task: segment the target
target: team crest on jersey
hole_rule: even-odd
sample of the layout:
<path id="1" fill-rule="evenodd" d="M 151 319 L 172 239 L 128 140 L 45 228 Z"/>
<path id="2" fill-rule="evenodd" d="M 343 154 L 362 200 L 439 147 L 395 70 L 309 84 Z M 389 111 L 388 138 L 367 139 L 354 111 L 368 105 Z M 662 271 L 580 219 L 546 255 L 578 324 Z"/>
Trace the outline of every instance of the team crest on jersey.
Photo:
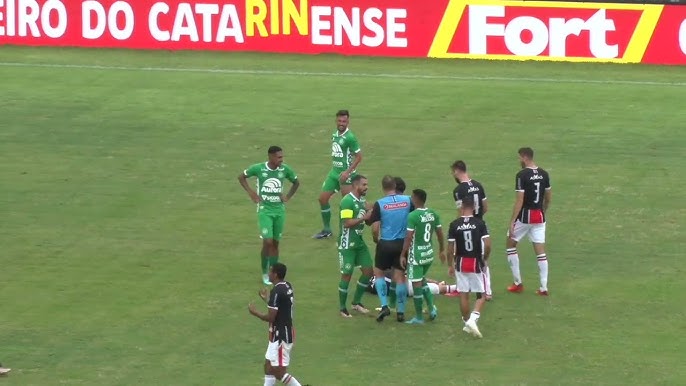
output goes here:
<path id="1" fill-rule="evenodd" d="M 284 177 L 284 173 L 283 172 L 279 172 L 278 175 L 279 178 L 283 178 Z"/>

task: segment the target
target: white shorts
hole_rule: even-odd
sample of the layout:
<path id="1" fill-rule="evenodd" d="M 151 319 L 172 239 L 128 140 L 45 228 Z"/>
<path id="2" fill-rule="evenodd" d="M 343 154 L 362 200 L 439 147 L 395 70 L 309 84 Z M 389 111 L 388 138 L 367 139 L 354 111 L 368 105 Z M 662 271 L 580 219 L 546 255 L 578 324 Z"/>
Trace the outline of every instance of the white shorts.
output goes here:
<path id="1" fill-rule="evenodd" d="M 456 277 L 457 281 L 457 290 L 461 293 L 485 293 L 485 279 L 483 273 L 469 273 L 455 272 Z"/>
<path id="2" fill-rule="evenodd" d="M 290 353 L 292 349 L 293 343 L 286 343 L 279 341 L 275 342 L 270 342 L 265 355 L 265 359 L 270 361 L 272 367 L 286 367 L 289 365 L 290 357 Z"/>
<path id="3" fill-rule="evenodd" d="M 509 229 L 508 232 L 508 236 L 517 242 L 521 241 L 524 237 L 528 235 L 529 240 L 533 243 L 538 243 L 542 244 L 545 243 L 545 237 L 546 223 L 530 224 L 523 223 L 517 220 L 514 226 L 514 234 L 510 235 Z"/>

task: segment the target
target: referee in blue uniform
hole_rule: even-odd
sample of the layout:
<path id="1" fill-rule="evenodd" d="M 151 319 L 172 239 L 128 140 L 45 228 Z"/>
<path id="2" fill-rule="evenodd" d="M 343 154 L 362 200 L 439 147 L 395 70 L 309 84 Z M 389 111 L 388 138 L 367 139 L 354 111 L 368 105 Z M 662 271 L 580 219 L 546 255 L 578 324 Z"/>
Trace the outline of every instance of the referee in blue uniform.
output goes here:
<path id="1" fill-rule="evenodd" d="M 374 230 L 378 226 L 379 231 L 375 257 L 374 274 L 377 285 L 377 291 L 381 304 L 381 310 L 377 318 L 378 323 L 383 321 L 385 317 L 390 315 L 387 298 L 388 290 L 385 279 L 385 271 L 393 268 L 393 280 L 396 285 L 397 307 L 397 321 L 404 321 L 405 304 L 407 297 L 407 289 L 404 271 L 400 264 L 400 259 L 407 227 L 407 217 L 413 208 L 410 197 L 396 192 L 396 179 L 388 175 L 382 178 L 382 188 L 385 195 L 375 203 L 369 223 L 374 224 Z"/>

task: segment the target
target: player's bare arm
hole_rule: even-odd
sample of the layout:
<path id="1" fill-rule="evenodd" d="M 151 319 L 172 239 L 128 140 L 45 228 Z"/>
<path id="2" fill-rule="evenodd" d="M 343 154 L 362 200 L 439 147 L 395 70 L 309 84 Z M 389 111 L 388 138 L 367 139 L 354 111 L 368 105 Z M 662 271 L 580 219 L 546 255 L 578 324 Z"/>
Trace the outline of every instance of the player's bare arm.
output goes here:
<path id="1" fill-rule="evenodd" d="M 441 261 L 442 264 L 445 264 L 446 260 L 444 237 L 443 231 L 441 226 L 440 226 L 436 228 L 436 234 L 438 239 L 439 247 L 439 257 Z"/>
<path id="2" fill-rule="evenodd" d="M 358 151 L 355 155 L 354 159 L 350 166 L 344 171 L 340 174 L 339 179 L 340 182 L 343 182 L 348 179 L 353 170 L 357 170 L 356 169 L 361 162 L 363 158 L 362 151 Z"/>
<path id="3" fill-rule="evenodd" d="M 368 211 L 362 218 L 355 218 L 353 219 L 349 218 L 344 220 L 343 226 L 346 228 L 352 228 L 362 223 L 363 223 L 369 218 L 370 214 Z"/>
<path id="4" fill-rule="evenodd" d="M 486 236 L 482 238 L 484 245 L 484 255 L 483 253 L 484 262 L 488 263 L 488 260 L 490 256 L 491 250 L 491 241 L 490 237 Z"/>
<path id="5" fill-rule="evenodd" d="M 449 242 L 448 245 L 447 257 L 447 261 L 449 268 L 448 272 L 449 276 L 454 277 L 455 272 L 454 269 L 455 244 L 454 242 Z"/>
<path id="6" fill-rule="evenodd" d="M 268 308 L 268 312 L 265 314 L 261 313 L 257 311 L 253 303 L 250 303 L 248 307 L 249 309 L 250 314 L 264 321 L 269 323 L 273 323 L 275 321 L 278 310 L 275 308 Z"/>
<path id="7" fill-rule="evenodd" d="M 240 184 L 243 188 L 248 194 L 251 199 L 254 203 L 258 203 L 260 202 L 260 198 L 258 194 L 249 186 L 245 173 L 241 173 L 238 177 L 238 180 Z"/>
<path id="8" fill-rule="evenodd" d="M 552 193 L 550 188 L 545 189 L 543 204 L 543 209 L 544 213 L 547 212 L 548 209 L 551 202 L 552 197 Z"/>
<path id="9" fill-rule="evenodd" d="M 300 185 L 300 183 L 298 179 L 296 179 L 292 184 L 292 185 L 289 191 L 286 196 L 282 196 L 281 200 L 284 203 L 288 202 L 295 194 L 297 191 Z"/>
<path id="10" fill-rule="evenodd" d="M 402 268 L 405 268 L 407 263 L 407 257 L 410 246 L 414 237 L 415 232 L 416 231 L 407 229 L 406 236 L 404 240 L 403 247 L 400 257 L 400 264 Z"/>
<path id="11" fill-rule="evenodd" d="M 514 204 L 512 215 L 510 222 L 510 234 L 514 234 L 514 224 L 522 208 L 524 199 L 524 191 L 516 191 L 515 203 Z"/>
<path id="12" fill-rule="evenodd" d="M 484 214 L 485 215 L 488 211 L 488 201 L 485 197 L 482 201 L 482 214 Z"/>
<path id="13" fill-rule="evenodd" d="M 380 234 L 380 222 L 376 221 L 378 222 L 374 222 L 371 226 L 372 232 L 372 236 L 374 243 L 378 243 Z"/>
<path id="14" fill-rule="evenodd" d="M 263 287 L 263 288 L 259 290 L 258 294 L 263 301 L 268 302 L 269 292 L 269 290 L 265 287 Z"/>

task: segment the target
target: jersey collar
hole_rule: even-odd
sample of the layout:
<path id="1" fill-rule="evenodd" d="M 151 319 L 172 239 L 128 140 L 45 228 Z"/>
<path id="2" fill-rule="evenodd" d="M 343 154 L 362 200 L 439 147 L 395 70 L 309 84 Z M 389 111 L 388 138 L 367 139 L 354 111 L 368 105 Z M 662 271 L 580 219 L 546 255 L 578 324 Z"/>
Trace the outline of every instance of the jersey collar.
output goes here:
<path id="1" fill-rule="evenodd" d="M 264 164 L 266 168 L 270 171 L 276 171 L 280 169 L 281 168 L 277 166 L 275 169 L 271 169 L 268 164 L 268 162 L 264 162 L 266 163 Z"/>
<path id="2" fill-rule="evenodd" d="M 355 196 L 351 191 L 349 194 L 355 201 L 360 201 L 360 199 Z"/>
<path id="3" fill-rule="evenodd" d="M 341 133 L 340 133 L 337 128 L 336 131 L 336 136 L 339 137 L 340 137 L 346 134 L 349 130 L 349 129 L 350 128 L 346 127 L 345 131 Z"/>

